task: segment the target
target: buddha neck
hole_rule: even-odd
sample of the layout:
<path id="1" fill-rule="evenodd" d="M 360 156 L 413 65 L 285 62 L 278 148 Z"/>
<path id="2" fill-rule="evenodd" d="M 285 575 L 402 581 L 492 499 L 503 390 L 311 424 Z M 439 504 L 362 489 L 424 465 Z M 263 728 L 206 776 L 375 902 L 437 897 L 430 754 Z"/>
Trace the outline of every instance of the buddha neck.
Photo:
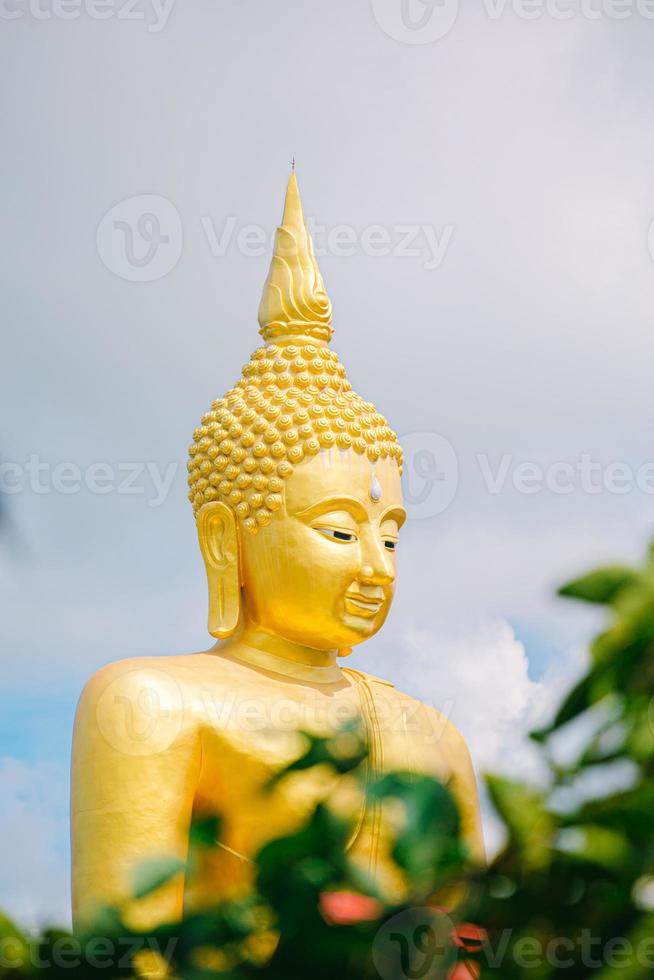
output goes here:
<path id="1" fill-rule="evenodd" d="M 336 683 L 344 679 L 337 661 L 337 650 L 322 651 L 298 644 L 277 635 L 270 634 L 250 622 L 246 622 L 240 633 L 233 638 L 217 645 L 214 649 L 220 653 L 241 661 L 291 678 L 319 683 Z"/>

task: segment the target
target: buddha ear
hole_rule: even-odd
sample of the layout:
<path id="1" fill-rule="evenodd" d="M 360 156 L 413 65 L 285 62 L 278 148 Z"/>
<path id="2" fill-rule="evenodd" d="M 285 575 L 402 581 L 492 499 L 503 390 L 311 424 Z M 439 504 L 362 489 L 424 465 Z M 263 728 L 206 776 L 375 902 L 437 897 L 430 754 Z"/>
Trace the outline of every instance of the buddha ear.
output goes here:
<path id="1" fill-rule="evenodd" d="M 208 630 L 212 636 L 221 639 L 231 636 L 237 628 L 240 612 L 240 581 L 238 529 L 235 514 L 224 502 L 214 501 L 203 505 L 198 513 L 197 522 L 198 537 L 207 573 L 209 600 Z"/>

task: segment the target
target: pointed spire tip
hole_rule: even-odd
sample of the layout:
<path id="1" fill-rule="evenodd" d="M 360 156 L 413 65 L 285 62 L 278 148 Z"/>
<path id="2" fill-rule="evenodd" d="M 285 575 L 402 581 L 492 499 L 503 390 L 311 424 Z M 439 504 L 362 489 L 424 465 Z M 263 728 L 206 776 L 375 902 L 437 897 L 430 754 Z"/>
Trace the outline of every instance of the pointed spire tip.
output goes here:
<path id="1" fill-rule="evenodd" d="M 316 260 L 310 234 L 305 222 L 293 159 L 293 168 L 289 176 L 281 225 L 276 232 L 272 262 L 259 309 L 260 331 L 267 343 L 277 339 L 302 336 L 329 342 L 332 334 L 332 310 Z"/>

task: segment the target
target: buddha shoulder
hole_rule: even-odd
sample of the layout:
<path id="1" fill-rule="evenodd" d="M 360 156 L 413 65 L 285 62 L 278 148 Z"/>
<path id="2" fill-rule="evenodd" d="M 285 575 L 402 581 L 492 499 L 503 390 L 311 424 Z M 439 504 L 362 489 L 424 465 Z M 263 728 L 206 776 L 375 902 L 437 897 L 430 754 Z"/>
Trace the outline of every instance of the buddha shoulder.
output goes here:
<path id="1" fill-rule="evenodd" d="M 464 738 L 446 714 L 430 704 L 401 691 L 390 681 L 362 671 L 345 668 L 348 673 L 356 675 L 360 681 L 364 681 L 371 695 L 377 715 L 382 715 L 387 712 L 400 715 L 408 732 L 420 733 L 449 760 L 468 760 L 468 750 Z"/>
<path id="2" fill-rule="evenodd" d="M 87 683 L 80 697 L 75 722 L 76 742 L 83 733 L 85 738 L 95 731 L 113 746 L 134 755 L 146 755 L 153 751 L 158 752 L 196 736 L 203 727 L 222 727 L 229 714 L 222 706 L 224 701 L 231 703 L 236 691 L 251 692 L 256 673 L 245 665 L 208 653 L 194 653 L 177 656 L 136 657 L 110 663 L 95 673 Z"/>
<path id="3" fill-rule="evenodd" d="M 97 741 L 98 750 L 107 749 L 138 756 L 163 751 L 191 737 L 198 728 L 195 707 L 197 700 L 194 677 L 189 661 L 200 655 L 189 656 L 137 657 L 115 662 L 104 666 L 93 675 L 83 690 L 78 704 L 75 722 L 75 741 L 92 738 Z"/>

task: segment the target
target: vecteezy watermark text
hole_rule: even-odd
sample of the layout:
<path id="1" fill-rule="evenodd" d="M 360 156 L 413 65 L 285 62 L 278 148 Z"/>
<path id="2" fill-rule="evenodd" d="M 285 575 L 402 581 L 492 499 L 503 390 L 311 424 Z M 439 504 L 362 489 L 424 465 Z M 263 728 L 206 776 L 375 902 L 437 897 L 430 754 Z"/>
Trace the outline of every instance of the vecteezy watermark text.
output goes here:
<path id="1" fill-rule="evenodd" d="M 511 16 L 523 21 L 538 21 L 544 18 L 559 22 L 566 22 L 579 19 L 595 22 L 604 20 L 620 22 L 637 16 L 645 20 L 654 20 L 654 0 L 480 0 L 479 9 L 490 21 L 499 22 Z M 443 38 L 453 30 L 458 19 L 460 0 L 370 0 L 374 18 L 386 35 L 399 42 L 410 45 L 430 44 Z"/>
<path id="2" fill-rule="evenodd" d="M 150 461 L 142 461 L 110 463 L 103 461 L 93 462 L 84 467 L 72 461 L 61 461 L 54 464 L 40 458 L 38 454 L 31 454 L 25 462 L 9 461 L 0 462 L 0 493 L 10 495 L 18 494 L 27 490 L 37 495 L 59 494 L 64 495 L 75 495 L 83 490 L 96 495 L 104 495 L 113 493 L 146 497 L 149 507 L 158 507 L 166 502 L 179 467 L 177 461 L 163 465 Z"/>
<path id="3" fill-rule="evenodd" d="M 536 462 L 507 452 L 498 456 L 478 452 L 474 457 L 464 460 L 467 484 L 481 481 L 482 492 L 494 497 L 511 493 L 529 497 L 542 494 L 565 496 L 584 494 L 588 496 L 642 494 L 654 497 L 654 460 L 645 460 L 637 464 L 619 460 L 599 461 L 587 452 L 575 458 Z M 181 462 L 160 463 L 153 461 L 95 461 L 85 465 L 69 460 L 51 462 L 32 452 L 25 460 L 0 460 L 0 495 L 16 495 L 26 491 L 42 496 L 53 494 L 72 496 L 84 491 L 93 495 L 133 495 L 145 500 L 149 507 L 156 508 L 167 502 L 181 468 Z M 441 434 L 432 432 L 415 432 L 402 435 L 400 439 L 404 451 L 403 494 L 409 520 L 429 519 L 445 512 L 457 497 L 461 479 L 459 458 L 452 443 Z M 325 450 L 328 456 L 338 450 Z"/>
<path id="4" fill-rule="evenodd" d="M 637 464 L 621 460 L 600 461 L 587 452 L 575 458 L 536 462 L 509 452 L 497 456 L 478 452 L 467 465 L 467 483 L 481 480 L 482 491 L 493 497 L 511 493 L 526 496 L 545 494 L 557 496 L 584 495 L 613 495 L 622 496 L 634 493 L 654 496 L 654 460 L 645 460 Z M 399 437 L 404 450 L 403 492 L 409 518 L 413 520 L 429 519 L 443 513 L 456 498 L 461 480 L 458 454 L 450 441 L 439 433 L 417 432 Z"/>
<path id="5" fill-rule="evenodd" d="M 182 254 L 184 236 L 181 216 L 173 203 L 161 195 L 143 194 L 127 198 L 114 205 L 102 216 L 96 231 L 97 252 L 104 265 L 117 276 L 129 282 L 150 282 L 163 278 L 175 268 Z M 439 270 L 447 256 L 454 236 L 454 224 L 445 224 L 438 228 L 430 223 L 399 223 L 392 225 L 371 224 L 360 228 L 343 224 L 327 227 L 308 217 L 307 224 L 313 237 L 315 254 L 318 258 L 328 255 L 344 258 L 360 255 L 376 258 L 389 256 L 420 261 L 425 271 Z M 259 258 L 272 252 L 275 230 L 242 221 L 233 214 L 218 220 L 207 214 L 199 216 L 199 226 L 213 258 L 222 258 L 232 251 L 247 257 Z"/>
<path id="6" fill-rule="evenodd" d="M 95 710 L 98 727 L 108 745 L 127 756 L 152 756 L 169 749 L 192 715 L 209 729 L 263 735 L 272 744 L 273 739 L 286 739 L 304 731 L 333 733 L 350 722 L 360 720 L 360 704 L 355 691 L 331 701 L 318 693 L 308 694 L 301 702 L 282 696 L 266 698 L 250 696 L 229 687 L 220 692 L 201 687 L 192 708 L 187 705 L 176 677 L 163 666 L 133 669 L 110 680 L 98 699 Z M 437 705 L 426 699 L 408 704 L 377 690 L 375 697 L 375 707 L 379 731 L 412 733 L 414 740 L 429 746 L 437 745 L 448 728 L 454 702 L 450 697 Z"/>
<path id="7" fill-rule="evenodd" d="M 612 461 L 606 464 L 592 458 L 591 454 L 583 453 L 575 461 L 563 460 L 553 461 L 547 464 L 517 460 L 513 454 L 507 453 L 502 455 L 495 464 L 487 454 L 477 454 L 476 460 L 487 492 L 492 495 L 498 495 L 511 488 L 516 492 L 525 495 L 538 494 L 545 491 L 555 495 L 567 495 L 579 492 L 590 495 L 608 494 L 625 495 L 636 491 L 654 496 L 654 461 L 647 461 L 635 467 L 625 461 Z"/>
<path id="8" fill-rule="evenodd" d="M 554 936 L 546 940 L 538 936 L 521 933 L 513 942 L 514 930 L 507 927 L 499 933 L 494 942 L 481 933 L 474 945 L 480 955 L 477 959 L 495 971 L 508 962 L 522 970 L 537 970 L 545 966 L 558 970 L 569 970 L 581 966 L 588 970 L 607 968 L 615 970 L 637 967 L 647 970 L 654 968 L 654 937 L 645 937 L 638 942 L 619 936 L 609 938 L 593 935 L 591 928 L 581 928 L 576 935 Z M 378 971 L 383 978 L 435 977 L 443 975 L 436 969 L 446 956 L 454 929 L 448 917 L 439 909 L 429 907 L 406 910 L 381 927 L 372 946 Z M 394 929 L 390 936 L 388 927 L 392 922 Z"/>
<path id="9" fill-rule="evenodd" d="M 439 268 L 444 261 L 454 233 L 454 226 L 449 224 L 440 229 L 428 224 L 369 225 L 359 229 L 351 225 L 341 224 L 330 227 L 320 224 L 313 218 L 307 218 L 306 222 L 313 239 L 315 255 L 319 258 L 328 255 L 345 258 L 360 254 L 372 257 L 385 257 L 422 259 L 423 268 L 429 271 Z M 259 257 L 270 253 L 275 233 L 255 224 L 244 224 L 234 215 L 227 217 L 220 226 L 209 216 L 202 216 L 201 221 L 213 257 L 224 257 L 231 248 L 246 256 Z"/>
<path id="10" fill-rule="evenodd" d="M 162 964 L 170 962 L 178 942 L 175 938 L 168 940 L 164 947 L 155 937 L 138 937 L 131 936 L 111 938 L 96 936 L 83 941 L 72 935 L 59 935 L 55 933 L 50 937 L 44 937 L 37 934 L 28 937 L 26 943 L 20 937 L 12 936 L 0 937 L 0 968 L 4 970 L 15 970 L 30 966 L 36 969 L 79 969 L 83 964 L 95 969 L 128 971 L 135 957 L 145 954 L 155 955 Z"/>
<path id="11" fill-rule="evenodd" d="M 159 33 L 165 28 L 168 22 L 175 0 L 0 0 L 0 19 L 13 21 L 25 19 L 40 21 L 60 20 L 65 21 L 76 20 L 83 16 L 99 21 L 114 19 L 118 21 L 145 22 L 149 33 Z"/>

